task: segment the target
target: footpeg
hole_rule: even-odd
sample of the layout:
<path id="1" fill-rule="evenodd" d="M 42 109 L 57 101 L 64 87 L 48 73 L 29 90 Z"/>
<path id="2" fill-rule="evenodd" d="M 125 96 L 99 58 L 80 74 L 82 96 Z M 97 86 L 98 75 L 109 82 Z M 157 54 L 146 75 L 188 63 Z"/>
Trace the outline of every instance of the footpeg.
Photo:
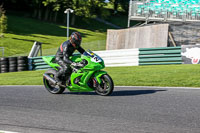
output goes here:
<path id="1" fill-rule="evenodd" d="M 66 88 L 66 85 L 61 84 L 63 83 L 57 82 L 57 84 L 58 86 Z"/>

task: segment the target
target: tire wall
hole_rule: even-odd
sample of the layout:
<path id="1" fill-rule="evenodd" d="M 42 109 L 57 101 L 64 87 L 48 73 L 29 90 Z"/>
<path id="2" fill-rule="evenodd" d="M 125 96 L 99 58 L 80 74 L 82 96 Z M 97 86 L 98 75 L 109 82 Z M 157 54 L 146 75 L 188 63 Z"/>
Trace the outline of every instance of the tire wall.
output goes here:
<path id="1" fill-rule="evenodd" d="M 15 72 L 20 71 L 24 71 L 28 70 L 28 60 L 27 56 L 21 56 L 17 57 L 4 57 L 0 58 L 0 73 Z"/>

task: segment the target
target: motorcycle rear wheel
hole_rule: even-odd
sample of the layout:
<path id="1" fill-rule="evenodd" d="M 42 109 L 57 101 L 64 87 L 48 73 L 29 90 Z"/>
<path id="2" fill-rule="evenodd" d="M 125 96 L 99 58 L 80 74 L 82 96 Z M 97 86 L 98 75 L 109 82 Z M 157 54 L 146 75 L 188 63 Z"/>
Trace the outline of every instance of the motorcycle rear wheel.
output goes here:
<path id="1" fill-rule="evenodd" d="M 107 96 L 111 94 L 113 92 L 114 88 L 114 84 L 112 78 L 107 74 L 106 74 L 101 77 L 102 83 L 102 84 L 97 87 L 95 91 L 96 93 L 102 96 Z"/>
<path id="2" fill-rule="evenodd" d="M 60 87 L 62 86 L 55 85 L 49 81 L 45 78 L 43 76 L 43 82 L 46 89 L 47 90 L 51 93 L 54 94 L 62 94 L 64 92 L 65 88 L 66 87 Z M 46 71 L 45 74 L 47 74 L 51 77 L 54 78 L 55 75 L 57 71 L 53 69 L 50 69 Z"/>

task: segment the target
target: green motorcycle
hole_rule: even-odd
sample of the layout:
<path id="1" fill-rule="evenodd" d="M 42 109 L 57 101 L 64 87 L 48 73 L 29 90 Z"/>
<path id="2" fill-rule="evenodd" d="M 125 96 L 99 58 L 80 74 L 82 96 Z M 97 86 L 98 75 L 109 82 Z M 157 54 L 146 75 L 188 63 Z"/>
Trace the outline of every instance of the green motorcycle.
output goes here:
<path id="1" fill-rule="evenodd" d="M 89 92 L 94 91 L 98 94 L 104 96 L 110 95 L 113 91 L 114 87 L 114 84 L 112 78 L 108 75 L 106 71 L 102 71 L 105 67 L 103 59 L 96 54 L 89 50 L 88 51 L 81 55 L 74 55 L 69 58 L 74 62 L 81 64 L 80 66 L 71 66 L 72 72 L 70 77 L 65 74 L 63 74 L 60 78 L 62 82 L 63 86 L 57 84 L 56 80 L 54 78 L 60 67 L 56 62 L 55 64 L 55 56 L 44 56 L 43 59 L 48 65 L 52 67 L 52 68 L 47 70 L 43 75 L 43 82 L 45 87 L 50 93 L 55 94 L 61 94 L 67 88 L 69 91 L 74 92 Z"/>

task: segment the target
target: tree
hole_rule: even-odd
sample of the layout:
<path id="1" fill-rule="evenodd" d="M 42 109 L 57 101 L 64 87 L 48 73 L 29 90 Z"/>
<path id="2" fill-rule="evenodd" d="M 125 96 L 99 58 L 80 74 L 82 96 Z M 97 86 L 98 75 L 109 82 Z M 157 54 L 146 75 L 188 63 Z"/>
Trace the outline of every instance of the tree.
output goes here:
<path id="1" fill-rule="evenodd" d="M 118 9 L 117 11 L 120 0 L 112 0 L 110 1 L 113 5 L 114 13 L 115 15 L 118 11 Z"/>
<path id="2" fill-rule="evenodd" d="M 129 7 L 129 0 L 120 0 L 120 4 L 123 10 L 127 13 L 128 13 Z"/>
<path id="3" fill-rule="evenodd" d="M 51 13 L 52 11 L 55 12 L 54 19 L 55 23 L 57 19 L 57 13 L 60 9 L 60 2 L 63 2 L 60 0 L 45 0 L 42 2 L 46 8 L 44 20 L 48 20 L 50 14 L 51 15 L 50 11 Z"/>
<path id="4" fill-rule="evenodd" d="M 63 18 L 64 18 L 66 22 L 66 16 L 64 13 L 64 9 L 65 11 L 68 7 L 76 11 L 74 12 L 71 20 L 74 22 L 75 22 L 75 16 L 77 16 L 89 18 L 96 17 L 96 16 L 105 17 L 107 13 L 103 10 L 103 6 L 105 5 L 105 0 L 6 0 L 5 2 L 6 8 L 13 10 L 20 10 L 26 12 L 32 12 L 32 17 L 37 18 L 41 20 L 50 21 L 48 20 L 57 22 L 58 15 L 61 18 L 63 14 Z M 25 6 L 22 4 L 25 3 Z"/>
<path id="5" fill-rule="evenodd" d="M 41 20 L 42 18 L 42 1 L 44 0 L 32 0 L 31 6 L 29 7 L 33 8 L 34 11 L 33 16 L 35 18 L 37 18 Z"/>
<path id="6" fill-rule="evenodd" d="M 75 17 L 78 16 L 86 18 L 94 18 L 98 16 L 103 16 L 102 13 L 104 12 L 103 8 L 105 4 L 104 0 L 73 0 L 72 5 L 71 9 L 72 8 L 75 11 L 72 18 L 72 25 L 74 25 L 75 21 Z"/>
<path id="7" fill-rule="evenodd" d="M 7 29 L 7 18 L 5 14 L 5 9 L 4 11 L 3 6 L 0 6 L 0 36 L 3 37 L 3 33 L 5 33 Z"/>
<path id="8" fill-rule="evenodd" d="M 104 5 L 105 5 L 105 1 L 104 3 L 105 0 L 73 0 L 72 10 L 73 9 L 75 10 L 75 14 L 78 16 L 91 17 L 98 15 L 101 15 L 102 10 Z"/>
<path id="9" fill-rule="evenodd" d="M 118 10 L 119 4 L 125 12 L 128 12 L 129 2 L 129 0 L 113 0 L 109 1 L 113 4 L 114 13 L 115 15 L 118 11 Z"/>

